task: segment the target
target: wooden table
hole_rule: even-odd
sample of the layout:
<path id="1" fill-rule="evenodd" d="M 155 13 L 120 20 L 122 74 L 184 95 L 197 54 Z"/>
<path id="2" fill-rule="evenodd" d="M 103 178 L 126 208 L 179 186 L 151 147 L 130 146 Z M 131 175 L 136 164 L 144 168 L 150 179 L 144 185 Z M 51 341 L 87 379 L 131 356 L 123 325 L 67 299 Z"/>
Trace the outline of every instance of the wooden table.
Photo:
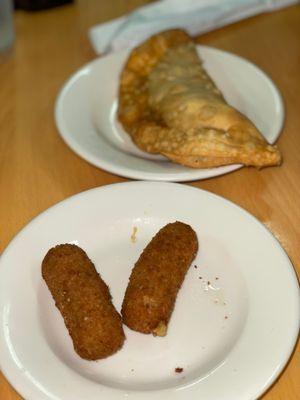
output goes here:
<path id="1" fill-rule="evenodd" d="M 0 56 L 0 163 L 0 250 L 1 252 L 17 232 L 36 215 L 57 202 L 83 190 L 125 180 L 90 165 L 72 152 L 57 134 L 53 116 L 53 107 L 58 91 L 68 77 L 82 65 L 96 57 L 87 39 L 87 29 L 93 25 L 119 16 L 146 2 L 141 0 L 79 0 L 72 5 L 36 13 L 15 12 L 16 41 L 14 49 L 6 55 Z M 199 43 L 227 50 L 246 58 L 255 63 L 271 76 L 282 92 L 286 108 L 286 122 L 278 143 L 285 160 L 280 168 L 269 168 L 259 171 L 252 168 L 244 168 L 225 176 L 191 183 L 192 185 L 219 194 L 247 209 L 271 230 L 284 247 L 298 272 L 300 272 L 300 183 L 300 120 L 299 116 L 300 102 L 299 91 L 300 83 L 300 6 L 294 6 L 284 10 L 257 16 L 198 37 Z M 300 400 L 300 353 L 298 345 L 285 371 L 263 397 L 264 400 Z M 0 374 L 0 400 L 15 400 L 21 398 Z"/>

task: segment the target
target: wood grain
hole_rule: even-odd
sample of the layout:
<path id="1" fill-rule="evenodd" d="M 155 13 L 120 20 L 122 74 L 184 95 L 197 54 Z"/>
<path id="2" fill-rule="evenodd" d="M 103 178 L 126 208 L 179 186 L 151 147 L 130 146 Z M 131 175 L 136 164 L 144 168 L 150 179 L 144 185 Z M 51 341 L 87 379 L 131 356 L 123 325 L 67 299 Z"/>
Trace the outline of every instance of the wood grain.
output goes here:
<path id="1" fill-rule="evenodd" d="M 17 232 L 37 214 L 59 201 L 81 191 L 94 187 L 126 180 L 92 166 L 73 153 L 58 136 L 53 117 L 53 108 L 58 91 L 69 76 L 82 65 L 96 57 L 87 38 L 87 29 L 93 25 L 119 16 L 146 2 L 141 0 L 113 0 L 107 1 L 79 0 L 74 4 L 42 12 L 30 13 L 19 11 L 15 14 L 16 41 L 13 49 L 5 55 L 0 55 L 0 222 L 0 251 L 2 251 Z M 229 51 L 251 60 L 270 75 L 282 92 L 286 109 L 286 122 L 278 143 L 284 157 L 283 165 L 279 168 L 270 168 L 259 171 L 251 168 L 244 168 L 227 175 L 190 184 L 221 195 L 247 209 L 271 230 L 285 248 L 297 271 L 300 272 L 300 248 L 299 244 L 300 230 L 300 121 L 299 117 L 300 101 L 299 93 L 300 83 L 300 6 L 294 6 L 274 13 L 260 15 L 201 36 L 196 40 L 200 43 Z M 285 371 L 262 398 L 266 400 L 300 400 L 300 349 L 298 345 Z M 9 384 L 0 374 L 0 400 L 16 400 L 21 398 Z"/>

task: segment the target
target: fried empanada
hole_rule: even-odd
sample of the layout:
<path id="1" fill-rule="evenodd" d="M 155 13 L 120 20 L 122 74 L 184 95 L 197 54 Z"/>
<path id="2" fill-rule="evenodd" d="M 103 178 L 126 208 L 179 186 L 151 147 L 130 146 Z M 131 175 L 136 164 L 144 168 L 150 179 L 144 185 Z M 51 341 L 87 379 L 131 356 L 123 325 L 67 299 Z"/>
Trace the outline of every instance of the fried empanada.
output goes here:
<path id="1" fill-rule="evenodd" d="M 204 69 L 191 37 L 184 31 L 175 29 L 156 34 L 140 45 L 131 52 L 121 74 L 119 94 L 118 119 L 137 146 L 146 152 L 163 155 L 175 162 L 194 168 L 206 168 L 238 163 L 250 166 L 262 167 L 281 164 L 281 155 L 276 146 L 271 146 L 249 119 L 227 103 L 222 94 Z"/>

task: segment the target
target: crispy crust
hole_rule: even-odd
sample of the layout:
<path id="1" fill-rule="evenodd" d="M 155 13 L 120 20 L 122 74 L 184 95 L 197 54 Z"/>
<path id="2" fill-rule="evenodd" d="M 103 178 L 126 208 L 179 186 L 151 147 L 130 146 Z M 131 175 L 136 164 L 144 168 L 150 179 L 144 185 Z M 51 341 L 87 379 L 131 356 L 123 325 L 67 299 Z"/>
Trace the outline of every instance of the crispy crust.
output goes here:
<path id="1" fill-rule="evenodd" d="M 132 329 L 147 334 L 152 333 L 159 336 L 164 336 L 167 331 L 167 326 L 173 310 L 177 294 L 181 286 L 187 271 L 198 250 L 198 242 L 196 234 L 189 225 L 179 222 L 168 224 L 160 230 L 146 247 L 133 268 L 125 295 L 121 311 L 124 323 Z"/>
<path id="2" fill-rule="evenodd" d="M 101 278 L 97 272 L 93 264 L 84 251 L 76 245 L 68 244 L 63 244 L 50 249 L 46 255 L 42 263 L 42 275 L 52 295 L 56 305 L 63 317 L 66 326 L 73 341 L 74 348 L 78 355 L 83 358 L 89 360 L 95 360 L 104 358 L 111 355 L 121 348 L 125 339 L 120 316 L 117 312 L 112 303 L 109 288 Z"/>
<path id="3" fill-rule="evenodd" d="M 122 71 L 120 80 L 118 117 L 124 128 L 129 134 L 136 145 L 146 152 L 161 154 L 178 163 L 195 168 L 204 168 L 237 163 L 261 167 L 280 164 L 281 156 L 276 146 L 269 145 L 251 121 L 232 107 L 227 104 L 219 90 L 204 69 L 191 39 L 187 33 L 181 30 L 170 30 L 155 35 L 132 51 Z"/>

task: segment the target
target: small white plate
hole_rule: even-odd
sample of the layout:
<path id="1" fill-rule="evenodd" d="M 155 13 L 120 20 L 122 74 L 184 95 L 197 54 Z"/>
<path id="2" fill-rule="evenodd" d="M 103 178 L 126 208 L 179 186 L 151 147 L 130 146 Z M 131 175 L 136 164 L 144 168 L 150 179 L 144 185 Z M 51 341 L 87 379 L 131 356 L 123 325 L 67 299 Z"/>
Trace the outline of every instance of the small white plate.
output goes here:
<path id="1" fill-rule="evenodd" d="M 210 193 L 194 188 L 171 183 L 147 182 L 131 182 L 93 189 L 72 197 L 47 210 L 25 227 L 8 246 L 0 260 L 0 361 L 2 370 L 6 377 L 26 400 L 93 400 L 98 398 L 110 400 L 123 400 L 127 398 L 137 400 L 199 400 L 246 400 L 255 399 L 270 386 L 282 370 L 293 349 L 299 329 L 299 290 L 295 273 L 287 255 L 267 229 L 252 216 L 234 204 Z M 188 273 L 179 293 L 166 337 L 162 338 L 137 333 L 125 328 L 126 342 L 119 352 L 103 361 L 91 362 L 80 359 L 75 352 L 62 319 L 41 276 L 41 261 L 49 248 L 59 243 L 75 243 L 85 249 L 111 290 L 115 306 L 119 311 L 132 266 L 154 234 L 164 225 L 179 219 L 195 228 L 199 241 L 199 252 Z M 135 226 L 137 230 L 135 243 L 130 239 Z M 184 368 L 182 373 L 174 372 L 177 367 Z"/>
<path id="2" fill-rule="evenodd" d="M 240 168 L 240 164 L 208 169 L 192 169 L 170 162 L 165 157 L 151 155 L 140 150 L 134 145 L 116 118 L 118 85 L 120 72 L 128 54 L 128 50 L 100 58 L 88 64 L 72 76 L 65 85 L 59 95 L 56 103 L 55 112 L 56 123 L 61 136 L 73 151 L 90 163 L 107 171 L 129 178 L 147 180 L 182 181 L 203 179 L 224 174 Z M 199 45 L 197 48 L 207 70 L 223 93 L 227 101 L 250 118 L 264 135 L 270 143 L 274 143 L 279 135 L 282 128 L 284 117 L 284 109 L 280 93 L 270 78 L 257 67 L 244 59 L 223 51 Z"/>

